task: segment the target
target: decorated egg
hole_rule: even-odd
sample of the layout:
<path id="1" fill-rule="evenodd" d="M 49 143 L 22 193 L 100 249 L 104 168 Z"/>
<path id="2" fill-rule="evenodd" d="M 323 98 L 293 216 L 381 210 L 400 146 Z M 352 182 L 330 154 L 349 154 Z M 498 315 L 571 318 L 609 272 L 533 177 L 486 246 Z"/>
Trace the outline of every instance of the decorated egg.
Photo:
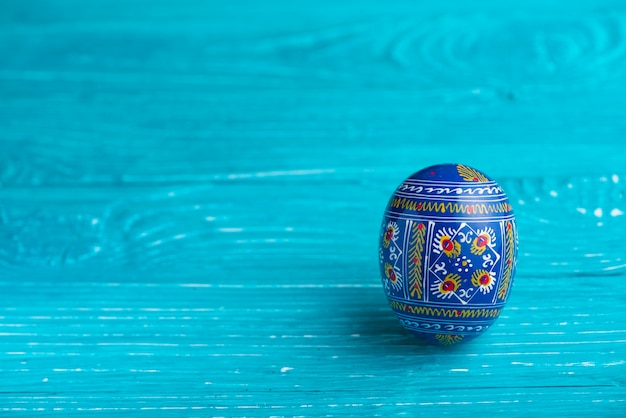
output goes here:
<path id="1" fill-rule="evenodd" d="M 404 181 L 393 194 L 385 210 L 379 241 L 379 259 L 383 287 L 391 308 L 405 328 L 412 333 L 430 342 L 442 345 L 450 345 L 468 341 L 489 329 L 501 313 L 509 297 L 516 269 L 518 239 L 514 213 L 506 195 L 500 186 L 485 174 L 473 168 L 459 164 L 444 164 L 429 167 L 417 172 Z"/>

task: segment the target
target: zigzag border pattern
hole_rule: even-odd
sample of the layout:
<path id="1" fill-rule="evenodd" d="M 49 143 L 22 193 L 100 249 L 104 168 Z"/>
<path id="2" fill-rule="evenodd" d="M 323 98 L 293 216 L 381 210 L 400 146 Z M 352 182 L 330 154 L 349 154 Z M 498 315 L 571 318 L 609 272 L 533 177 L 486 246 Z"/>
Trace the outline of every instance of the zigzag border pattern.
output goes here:
<path id="1" fill-rule="evenodd" d="M 496 318 L 501 314 L 502 308 L 459 309 L 436 308 L 423 306 L 411 305 L 402 302 L 391 300 L 389 303 L 392 309 L 403 312 L 409 312 L 418 315 L 434 317 L 461 318 Z"/>
<path id="2" fill-rule="evenodd" d="M 448 202 L 417 201 L 405 198 L 395 197 L 390 204 L 392 208 L 408 210 L 416 212 L 431 212 L 457 214 L 455 213 L 484 215 L 494 213 L 506 213 L 511 212 L 512 208 L 508 201 L 489 204 L 463 204 Z"/>

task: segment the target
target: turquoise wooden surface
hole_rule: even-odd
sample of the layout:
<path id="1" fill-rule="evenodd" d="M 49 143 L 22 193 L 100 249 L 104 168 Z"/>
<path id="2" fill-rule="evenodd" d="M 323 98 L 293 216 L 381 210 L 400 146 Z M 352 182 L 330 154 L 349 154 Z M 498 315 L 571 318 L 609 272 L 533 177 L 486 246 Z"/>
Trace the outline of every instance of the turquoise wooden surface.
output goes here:
<path id="1" fill-rule="evenodd" d="M 623 284 L 626 267 L 626 143 L 626 5 L 621 1 L 576 2 L 554 1 L 503 2 L 327 1 L 38 1 L 4 0 L 0 5 L 0 367 L 0 410 L 3 416 L 135 415 L 145 411 L 154 416 L 289 416 L 342 415 L 475 416 L 506 413 L 516 416 L 622 416 L 626 410 L 626 291 Z M 377 272 L 377 232 L 387 199 L 400 180 L 425 165 L 458 161 L 482 169 L 503 184 L 517 212 L 520 232 L 519 270 L 509 304 L 495 326 L 478 340 L 449 350 L 424 345 L 403 330 L 387 305 Z"/>

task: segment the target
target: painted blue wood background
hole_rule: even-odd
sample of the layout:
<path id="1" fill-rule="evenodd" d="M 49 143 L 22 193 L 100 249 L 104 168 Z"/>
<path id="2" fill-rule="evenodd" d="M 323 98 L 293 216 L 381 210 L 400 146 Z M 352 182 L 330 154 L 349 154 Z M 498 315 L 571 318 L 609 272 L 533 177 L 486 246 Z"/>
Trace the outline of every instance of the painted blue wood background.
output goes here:
<path id="1" fill-rule="evenodd" d="M 2 0 L 0 8 L 0 412 L 10 417 L 136 414 L 146 410 L 153 416 L 409 415 L 622 416 L 626 409 L 626 4 L 621 0 L 583 1 L 328 1 Z M 506 188 L 519 218 L 520 268 L 509 304 L 495 326 L 480 339 L 448 351 L 422 344 L 404 331 L 388 308 L 377 273 L 377 234 L 384 207 L 395 186 L 415 170 L 439 162 L 462 162 L 486 171 Z"/>

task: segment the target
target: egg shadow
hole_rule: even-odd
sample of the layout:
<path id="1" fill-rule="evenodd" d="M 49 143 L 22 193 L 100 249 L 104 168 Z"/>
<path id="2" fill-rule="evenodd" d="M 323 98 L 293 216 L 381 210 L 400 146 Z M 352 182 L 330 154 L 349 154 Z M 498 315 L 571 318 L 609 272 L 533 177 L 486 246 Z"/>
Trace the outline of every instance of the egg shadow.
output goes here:
<path id="1" fill-rule="evenodd" d="M 464 353 L 475 349 L 477 339 L 470 339 L 462 344 L 442 345 L 427 341 L 413 334 L 402 326 L 399 320 L 390 307 L 383 289 L 376 286 L 366 287 L 348 287 L 340 289 L 339 293 L 332 292 L 344 303 L 334 306 L 343 306 L 334 312 L 342 317 L 337 319 L 342 325 L 337 331 L 342 333 L 348 342 L 341 350 L 347 349 L 353 354 L 362 354 L 374 357 L 391 356 L 421 356 L 455 354 Z"/>
<path id="2" fill-rule="evenodd" d="M 402 326 L 397 318 L 389 307 L 382 289 L 372 288 L 347 288 L 341 299 L 353 301 L 350 309 L 342 309 L 343 322 L 346 326 L 346 338 L 350 338 L 349 350 L 373 356 L 381 355 L 411 355 L 441 352 L 441 348 L 423 340 L 413 335 Z"/>

